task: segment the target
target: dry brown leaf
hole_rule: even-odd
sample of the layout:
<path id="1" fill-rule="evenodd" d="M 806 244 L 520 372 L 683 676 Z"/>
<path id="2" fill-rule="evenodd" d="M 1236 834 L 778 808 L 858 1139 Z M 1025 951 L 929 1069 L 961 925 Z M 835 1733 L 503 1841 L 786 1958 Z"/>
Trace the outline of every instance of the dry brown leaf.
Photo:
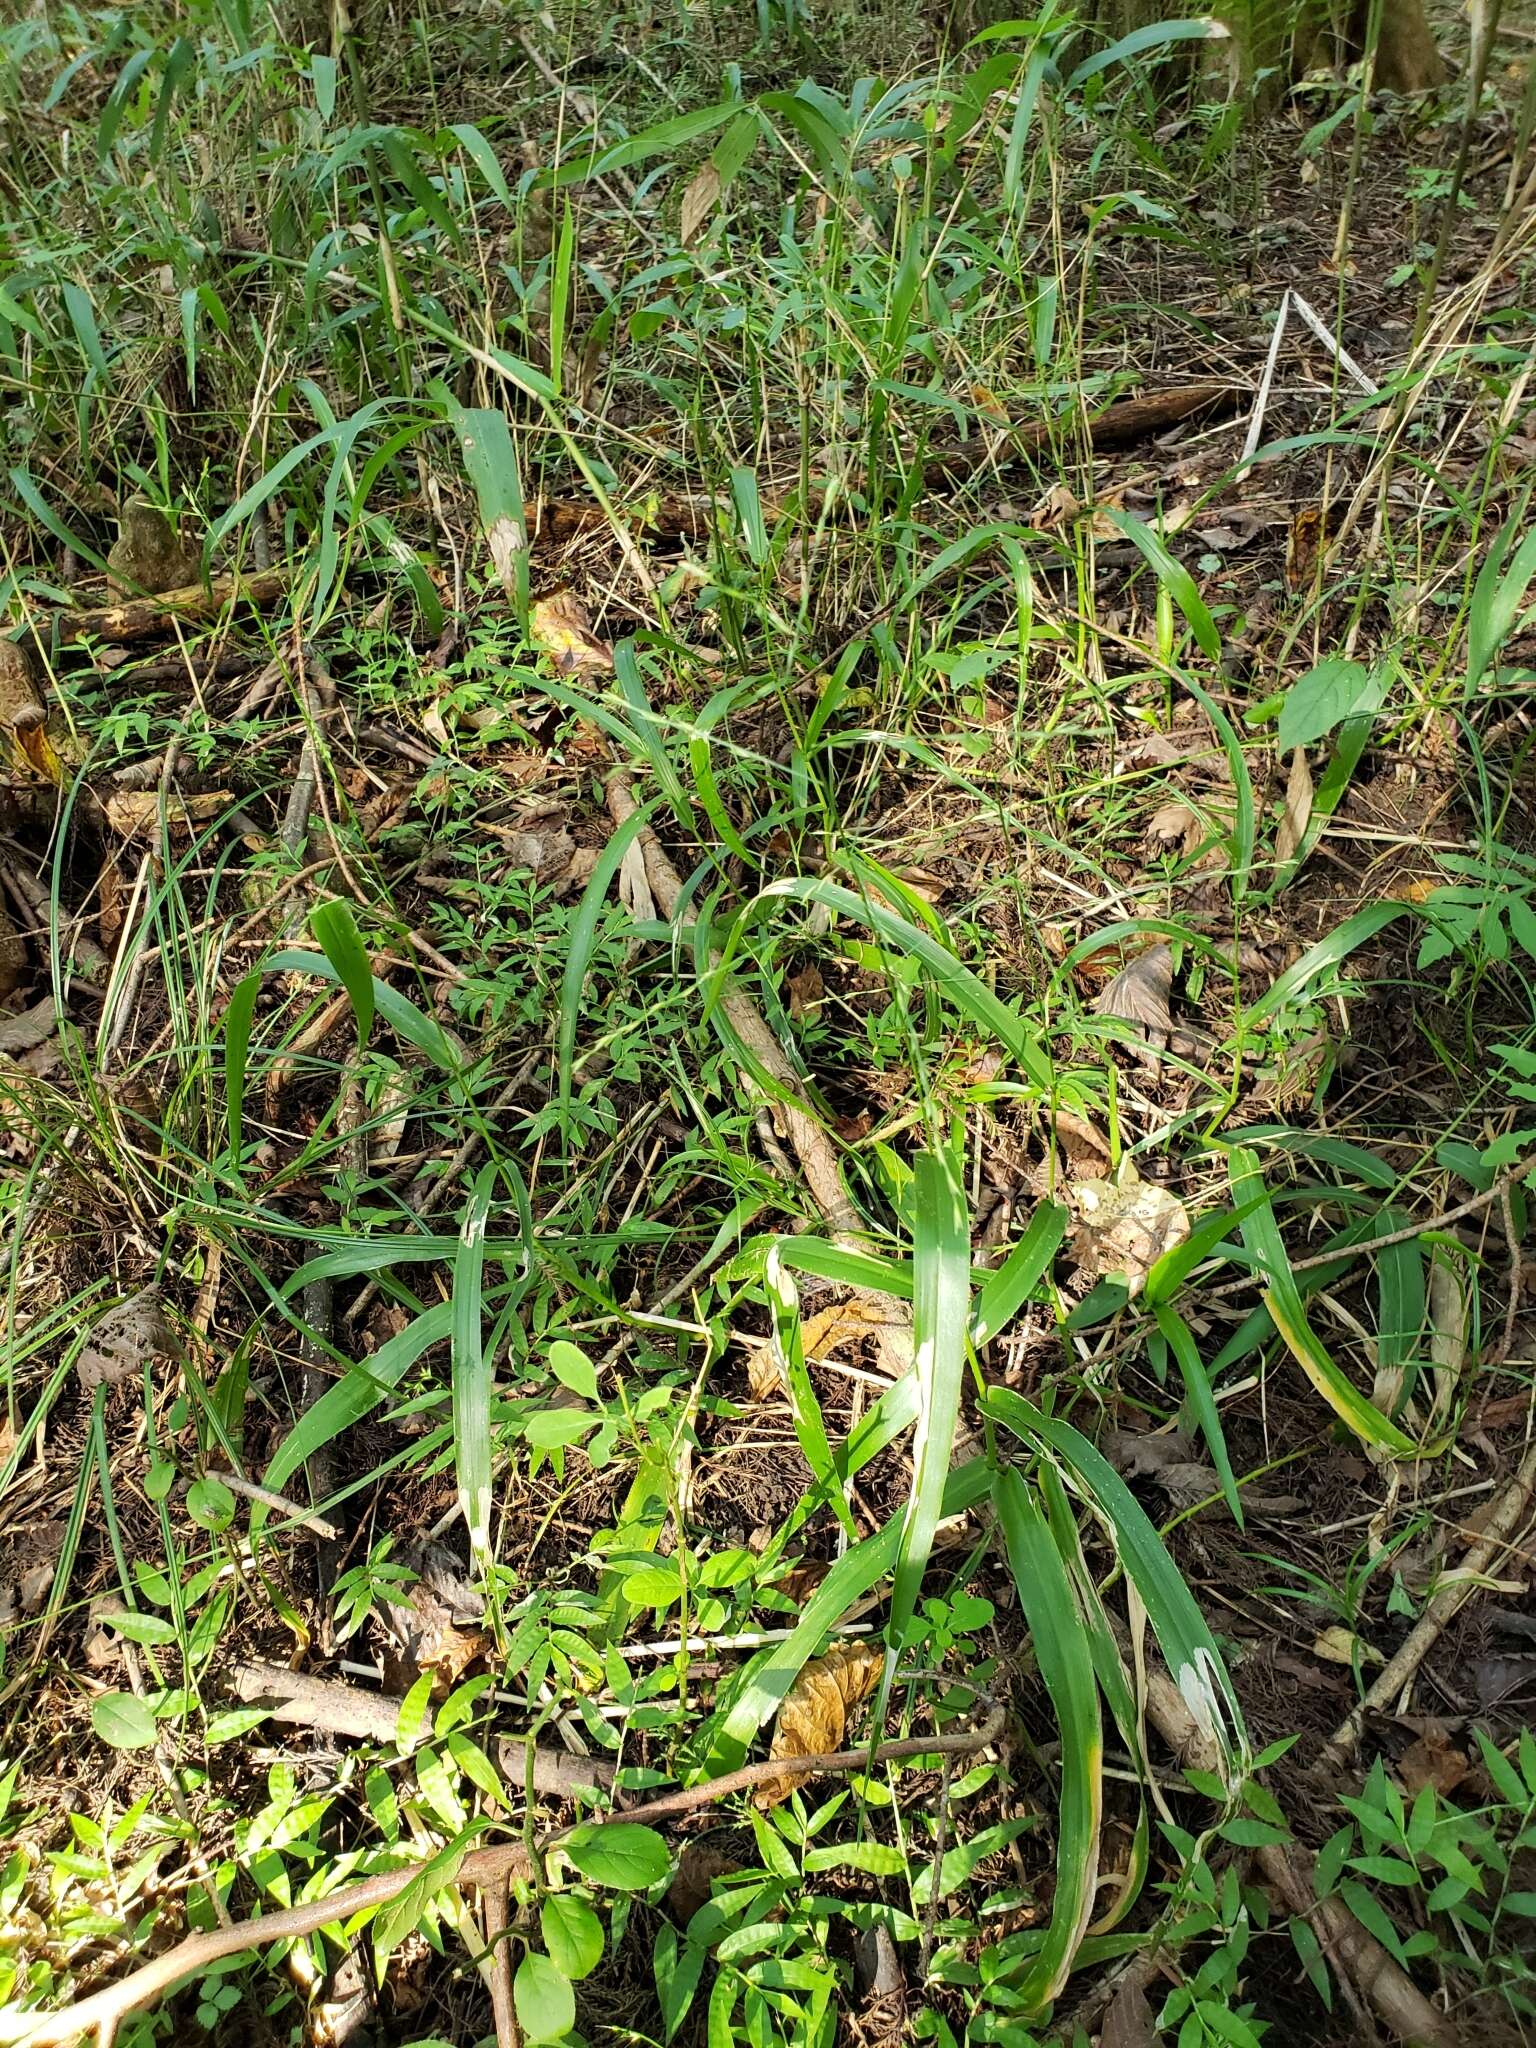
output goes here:
<path id="1" fill-rule="evenodd" d="M 46 716 L 46 702 L 35 678 L 31 655 L 24 645 L 7 639 L 0 639 L 0 724 L 18 732 L 30 730 L 43 724 Z"/>
<path id="2" fill-rule="evenodd" d="M 884 1663 L 884 1651 L 873 1643 L 834 1644 L 824 1656 L 808 1662 L 781 1705 L 770 1751 L 772 1761 L 834 1752 L 842 1746 L 849 1712 L 875 1689 Z M 786 1772 L 757 1786 L 753 1800 L 760 1810 L 767 1810 L 787 1799 L 795 1786 L 806 1782 L 806 1774 Z"/>
<path id="3" fill-rule="evenodd" d="M 801 1335 L 803 1354 L 807 1360 L 824 1360 L 845 1343 L 873 1336 L 881 1345 L 910 1327 L 902 1306 L 884 1297 L 855 1296 L 846 1301 L 828 1306 L 803 1320 Z M 769 1399 L 784 1389 L 773 1346 L 765 1344 L 752 1351 L 748 1363 L 748 1383 L 754 1399 Z"/>
<path id="4" fill-rule="evenodd" d="M 176 1358 L 180 1353 L 180 1345 L 165 1316 L 158 1288 L 152 1285 L 125 1299 L 99 1320 L 77 1361 L 76 1370 L 82 1387 L 89 1391 L 100 1385 L 111 1386 L 140 1373 L 149 1358 Z"/>
<path id="5" fill-rule="evenodd" d="M 534 645 L 548 656 L 560 675 L 580 675 L 612 672 L 614 665 L 612 646 L 595 635 L 583 605 L 573 592 L 565 589 L 537 601 L 530 610 L 530 632 Z"/>
<path id="6" fill-rule="evenodd" d="M 1152 2008 L 1141 1983 L 1129 1978 L 1117 1990 L 1106 2012 L 1100 2036 L 1100 2048 L 1155 2048 L 1158 2037 Z"/>
<path id="7" fill-rule="evenodd" d="M 1447 1796 L 1470 1775 L 1471 1765 L 1465 1754 L 1453 1746 L 1444 1730 L 1430 1728 L 1411 1745 L 1398 1761 L 1397 1772 L 1410 1794 L 1415 1795 L 1427 1784 L 1433 1784 L 1437 1792 Z"/>
<path id="8" fill-rule="evenodd" d="M 1104 988 L 1094 1004 L 1096 1013 L 1139 1024 L 1150 1034 L 1165 1040 L 1174 1028 L 1170 1009 L 1174 953 L 1169 945 L 1154 945 L 1130 959 Z"/>
<path id="9" fill-rule="evenodd" d="M 1175 800 L 1161 806 L 1149 821 L 1148 832 L 1150 837 L 1165 844 L 1182 841 L 1185 852 L 1193 852 L 1202 842 L 1205 836 L 1205 828 L 1197 814 L 1186 804 Z"/>
<path id="10" fill-rule="evenodd" d="M 106 797 L 103 806 L 108 824 L 121 836 L 130 837 L 139 832 L 158 832 L 161 798 L 156 790 L 142 791 L 118 791 Z M 197 823 L 208 821 L 233 801 L 233 791 L 223 790 L 165 799 L 165 814 L 168 830 L 190 837 Z"/>
<path id="11" fill-rule="evenodd" d="M 1292 753 L 1283 813 L 1276 837 L 1276 862 L 1284 867 L 1293 859 L 1301 844 L 1311 818 L 1314 796 L 1314 785 L 1305 749 L 1298 747 Z"/>
<path id="12" fill-rule="evenodd" d="M 829 1561 L 820 1559 L 799 1561 L 772 1584 L 772 1591 L 782 1595 L 797 1607 L 802 1607 L 823 1581 L 830 1568 Z"/>
<path id="13" fill-rule="evenodd" d="M 680 239 L 685 248 L 692 245 L 719 202 L 721 191 L 721 177 L 712 163 L 706 161 L 694 176 L 683 193 L 680 218 Z"/>
<path id="14" fill-rule="evenodd" d="M 1068 1191 L 1079 1219 L 1071 1245 L 1081 1271 L 1093 1278 L 1109 1275 L 1123 1276 L 1132 1298 L 1143 1289 L 1148 1272 L 1158 1259 L 1188 1238 L 1191 1223 L 1182 1203 L 1164 1187 L 1142 1181 L 1130 1157 L 1123 1158 L 1117 1179 L 1081 1180 Z"/>
<path id="15" fill-rule="evenodd" d="M 798 1021 L 814 1013 L 825 996 L 825 987 L 822 976 L 813 962 L 787 977 L 786 984 L 789 995 L 789 1009 L 791 1018 Z"/>

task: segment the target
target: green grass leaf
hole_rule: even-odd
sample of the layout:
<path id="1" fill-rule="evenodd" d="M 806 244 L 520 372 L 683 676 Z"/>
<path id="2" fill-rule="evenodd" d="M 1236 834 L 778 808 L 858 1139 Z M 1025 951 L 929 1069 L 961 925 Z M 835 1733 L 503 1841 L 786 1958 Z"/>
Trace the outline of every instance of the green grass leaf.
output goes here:
<path id="1" fill-rule="evenodd" d="M 1201 650 L 1213 663 L 1220 660 L 1222 648 L 1221 636 L 1189 572 L 1169 551 L 1161 539 L 1146 524 L 1121 508 L 1105 507 L 1107 518 L 1133 542 L 1182 612 Z M 1102 62 L 1110 62 L 1123 45 L 1116 45 L 1114 50 L 1102 54 Z M 1188 24 L 1167 24 L 1169 28 L 1188 27 Z M 1134 42 L 1134 36 L 1123 39 L 1125 43 Z"/>
<path id="2" fill-rule="evenodd" d="M 1052 1702 L 1061 1740 L 1055 1888 L 1045 1939 L 1019 1987 L 1027 2015 L 1039 2014 L 1060 1994 L 1093 1914 L 1097 1884 L 1102 1803 L 1102 1733 L 1098 1690 L 1087 1636 L 1068 1572 L 1047 1522 L 1018 1471 L 1009 1468 L 994 1475 L 992 1498 L 1040 1672 Z"/>
<path id="3" fill-rule="evenodd" d="M 912 1379 L 917 1391 L 917 1416 L 912 1453 L 913 1475 L 896 1557 L 887 1636 L 890 1651 L 881 1699 L 885 1697 L 894 1660 L 914 1612 L 942 1509 L 966 1371 L 970 1296 L 969 1222 L 959 1138 L 948 1146 L 923 1151 L 915 1159 L 912 1191 L 914 1260 Z"/>
<path id="4" fill-rule="evenodd" d="M 459 1504 L 468 1532 L 473 1570 L 483 1574 L 490 1562 L 492 1450 L 490 1418 L 492 1371 L 483 1343 L 483 1272 L 486 1222 L 497 1173 L 494 1161 L 479 1172 L 467 1200 L 452 1280 L 451 1372 L 455 1461 Z"/>
<path id="5" fill-rule="evenodd" d="M 1352 1432 L 1362 1440 L 1405 1460 L 1428 1454 L 1367 1399 L 1334 1362 L 1310 1326 L 1255 1152 L 1235 1145 L 1229 1155 L 1229 1173 L 1235 1202 L 1244 1213 L 1241 1232 L 1267 1283 L 1263 1300 L 1284 1342 L 1318 1392 Z"/>
<path id="6" fill-rule="evenodd" d="M 833 1455 L 821 1410 L 804 1356 L 799 1296 L 793 1280 L 775 1250 L 770 1251 L 765 1272 L 765 1287 L 772 1320 L 772 1351 L 784 1379 L 797 1439 L 817 1485 L 818 1497 L 825 1500 L 840 1521 L 850 1541 L 857 1541 L 857 1532 L 846 1493 L 846 1480 Z"/>
<path id="7" fill-rule="evenodd" d="M 1536 575 L 1536 528 L 1515 547 L 1515 537 L 1529 510 L 1530 490 L 1526 492 L 1519 507 L 1494 541 L 1475 581 L 1469 609 L 1466 695 L 1474 693 L 1499 649 L 1513 629 L 1531 581 Z"/>
<path id="8" fill-rule="evenodd" d="M 337 898 L 314 906 L 310 916 L 310 928 L 351 1001 L 356 1023 L 359 1053 L 364 1049 L 372 1026 L 376 1005 L 371 964 L 349 904 Z"/>
<path id="9" fill-rule="evenodd" d="M 794 876 L 775 881 L 762 891 L 747 910 L 784 899 L 820 905 L 850 919 L 868 924 L 889 942 L 922 963 L 937 990 L 977 1027 L 997 1038 L 1028 1077 L 1044 1089 L 1052 1086 L 1052 1069 L 1035 1033 L 1022 1017 L 936 939 L 888 909 L 826 879 Z"/>
<path id="10" fill-rule="evenodd" d="M 1276 747 L 1282 753 L 1313 744 L 1350 718 L 1377 711 L 1386 694 L 1387 675 L 1342 657 L 1330 657 L 1314 666 L 1287 690 L 1278 721 Z"/>

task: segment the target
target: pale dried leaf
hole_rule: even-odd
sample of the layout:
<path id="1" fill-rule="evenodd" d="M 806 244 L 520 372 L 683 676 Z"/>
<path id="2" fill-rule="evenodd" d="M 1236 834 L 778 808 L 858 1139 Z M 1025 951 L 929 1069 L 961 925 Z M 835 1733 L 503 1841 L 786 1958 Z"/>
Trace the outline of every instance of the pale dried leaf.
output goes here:
<path id="1" fill-rule="evenodd" d="M 31 655 L 26 647 L 13 640 L 0 639 L 0 725 L 16 731 L 30 730 L 42 724 L 46 716 L 46 703 L 35 677 Z"/>
<path id="2" fill-rule="evenodd" d="M 370 1131 L 368 1139 L 369 1163 L 376 1166 L 394 1160 L 399 1153 L 415 1089 L 411 1076 L 396 1062 L 389 1061 L 372 1114 L 379 1120 Z"/>
<path id="3" fill-rule="evenodd" d="M 1131 1159 L 1123 1158 L 1117 1179 L 1080 1180 L 1069 1191 L 1079 1219 L 1071 1245 L 1081 1271 L 1092 1278 L 1109 1275 L 1123 1276 L 1132 1298 L 1143 1289 L 1150 1267 L 1189 1236 L 1190 1222 L 1183 1204 L 1165 1188 L 1141 1180 Z"/>
<path id="4" fill-rule="evenodd" d="M 118 791 L 106 797 L 103 806 L 107 821 L 113 830 L 125 837 L 158 830 L 161 802 L 158 790 Z M 167 828 L 173 833 L 190 836 L 198 822 L 207 822 L 233 801 L 233 792 L 225 790 L 190 795 L 166 797 L 164 806 Z"/>
<path id="5" fill-rule="evenodd" d="M 749 1391 L 753 1399 L 760 1402 L 773 1398 L 784 1391 L 784 1382 L 774 1346 L 765 1342 L 750 1349 L 747 1362 L 747 1378 Z"/>
<path id="6" fill-rule="evenodd" d="M 1052 1131 L 1071 1178 L 1078 1179 L 1101 1174 L 1112 1156 L 1109 1142 L 1090 1121 L 1064 1109 L 1057 1109 L 1052 1116 Z"/>
<path id="7" fill-rule="evenodd" d="M 808 1662 L 781 1705 L 770 1751 L 773 1760 L 831 1753 L 842 1747 L 849 1711 L 874 1690 L 883 1668 L 884 1651 L 875 1644 L 847 1643 L 833 1645 L 824 1656 Z M 806 1783 L 805 1773 L 784 1773 L 757 1786 L 753 1802 L 764 1811 L 786 1800 L 796 1785 Z"/>
<path id="8" fill-rule="evenodd" d="M 1298 747 L 1292 753 L 1283 812 L 1276 837 L 1276 862 L 1284 867 L 1294 858 L 1305 836 L 1313 809 L 1314 785 L 1305 749 Z"/>
<path id="9" fill-rule="evenodd" d="M 111 1386 L 141 1373 L 148 1358 L 177 1358 L 181 1346 L 165 1316 L 158 1288 L 150 1286 L 129 1297 L 100 1319 L 77 1361 L 76 1370 L 82 1387 L 90 1391 L 99 1385 Z"/>
<path id="10" fill-rule="evenodd" d="M 717 205 L 721 191 L 720 174 L 711 162 L 705 161 L 684 191 L 681 204 L 680 238 L 684 247 L 691 246 Z"/>
<path id="11" fill-rule="evenodd" d="M 654 921 L 658 913 L 647 875 L 643 847 L 637 838 L 626 849 L 620 866 L 619 881 L 620 899 L 637 923 Z"/>
<path id="12" fill-rule="evenodd" d="M 496 517 L 487 528 L 486 536 L 496 573 L 509 599 L 514 596 L 517 586 L 517 560 L 526 548 L 526 539 L 518 523 L 508 517 Z"/>
<path id="13" fill-rule="evenodd" d="M 1191 851 L 1204 838 L 1204 828 L 1197 814 L 1182 802 L 1172 801 L 1161 806 L 1149 821 L 1148 834 L 1152 838 L 1166 844 L 1182 840 L 1186 851 Z"/>
<path id="14" fill-rule="evenodd" d="M 574 593 L 566 589 L 536 602 L 530 610 L 530 632 L 534 645 L 549 657 L 558 674 L 577 675 L 612 672 L 614 663 L 612 647 L 593 632 L 584 607 Z"/>
<path id="15" fill-rule="evenodd" d="M 1385 1661 L 1381 1653 L 1342 1625 L 1335 1625 L 1319 1633 L 1312 1645 L 1312 1653 L 1322 1661 L 1349 1666 L 1358 1659 L 1365 1664 L 1380 1664 Z"/>
<path id="16" fill-rule="evenodd" d="M 1148 1033 L 1165 1039 L 1173 1030 L 1171 1003 L 1173 952 L 1169 945 L 1155 945 L 1132 957 L 1101 992 L 1094 1005 L 1097 1013 L 1142 1025 Z"/>
<path id="17" fill-rule="evenodd" d="M 0 1019 L 0 1054 L 21 1055 L 45 1044 L 56 1032 L 58 1017 L 52 996 L 43 999 L 26 1011 Z"/>

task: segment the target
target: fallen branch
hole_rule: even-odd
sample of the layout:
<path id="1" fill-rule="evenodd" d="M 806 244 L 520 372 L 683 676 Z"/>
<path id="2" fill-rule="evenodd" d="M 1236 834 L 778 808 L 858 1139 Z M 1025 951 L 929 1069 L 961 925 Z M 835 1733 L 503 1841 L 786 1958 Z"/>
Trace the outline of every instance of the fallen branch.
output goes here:
<path id="1" fill-rule="evenodd" d="M 96 2031 L 106 2044 L 123 2017 L 150 2004 L 181 1980 L 202 1973 L 223 1959 L 284 1940 L 298 1940 L 390 1902 L 422 1874 L 419 1860 L 341 1888 L 327 1897 L 189 1937 L 126 1978 L 70 2006 L 36 2019 L 24 2013 L 0 2017 L 0 2043 L 9 2048 L 48 2048 Z M 870 1769 L 885 1763 L 921 1756 L 974 1754 L 995 1742 L 1003 1730 L 1005 1709 L 994 1704 L 985 1722 L 969 1733 L 907 1738 L 866 1748 L 793 1758 L 786 1757 L 747 1766 L 695 1787 L 616 1812 L 595 1824 L 645 1823 L 686 1813 L 786 1772 L 805 1777 Z M 527 1849 L 520 1840 L 468 1853 L 449 1881 L 461 1889 L 473 1886 L 489 1893 L 531 1870 Z M 540 1853 L 558 1841 L 558 1831 L 541 1842 Z"/>
<path id="2" fill-rule="evenodd" d="M 277 1721 L 386 1746 L 398 1743 L 400 1700 L 340 1681 L 294 1672 L 283 1666 L 252 1659 L 236 1665 L 231 1678 L 232 1691 L 242 1702 L 266 1708 Z M 605 1761 L 568 1756 L 564 1752 L 533 1748 L 532 1790 L 542 1796 L 567 1797 L 579 1789 L 604 1789 L 612 1784 L 613 1766 Z M 526 1782 L 526 1742 L 507 1740 L 499 1746 L 503 1776 L 521 1788 Z"/>
<path id="3" fill-rule="evenodd" d="M 1528 1510 L 1536 1483 L 1536 1450 L 1531 1449 L 1489 1514 L 1480 1540 L 1467 1553 L 1455 1575 L 1432 1595 L 1420 1620 L 1364 1696 L 1331 1737 L 1323 1752 L 1323 1761 L 1340 1769 L 1352 1759 L 1369 1715 L 1387 1708 L 1411 1679 L 1434 1644 L 1506 1546 Z"/>
<path id="4" fill-rule="evenodd" d="M 988 468 L 1005 469 L 1027 460 L 1084 429 L 1095 452 L 1128 446 L 1200 414 L 1233 412 L 1252 396 L 1249 388 L 1219 380 L 1153 391 L 1113 402 L 1085 419 L 1073 412 L 991 429 L 966 442 L 922 451 L 921 468 L 931 479 L 954 481 Z M 644 509 L 644 530 L 659 538 L 700 538 L 730 516 L 728 504 L 709 495 L 669 494 Z M 610 520 L 602 507 L 583 500 L 545 497 L 534 501 L 531 524 L 534 535 L 557 544 L 581 534 L 607 528 Z M 803 500 L 796 494 L 762 492 L 763 515 L 771 525 Z M 810 502 L 802 509 L 817 514 L 838 484 L 819 475 L 810 479 Z"/>
<path id="5" fill-rule="evenodd" d="M 291 580 L 288 571 L 271 570 L 247 576 L 221 576 L 208 583 L 177 587 L 154 596 L 91 609 L 59 613 L 57 623 L 60 637 L 67 642 L 91 636 L 117 644 L 152 638 L 169 630 L 175 623 L 197 623 L 215 619 L 239 599 L 257 607 L 269 604 L 282 595 Z"/>
<path id="6" fill-rule="evenodd" d="M 1368 2003 L 1398 2041 L 1416 2048 L 1457 2048 L 1462 2038 L 1458 2030 L 1429 2001 L 1397 1963 L 1336 1897 L 1316 1898 L 1308 1857 L 1292 1843 L 1269 1843 L 1255 1850 L 1255 1859 L 1269 1887 L 1285 1901 L 1288 1911 L 1311 1922 L 1335 1968 L 1347 2002 L 1357 2008 Z M 1215 1742 L 1199 1727 L 1177 1687 L 1165 1673 L 1154 1671 L 1146 1676 L 1146 1713 L 1174 1754 L 1187 1766 L 1215 1773 L 1221 1763 Z"/>

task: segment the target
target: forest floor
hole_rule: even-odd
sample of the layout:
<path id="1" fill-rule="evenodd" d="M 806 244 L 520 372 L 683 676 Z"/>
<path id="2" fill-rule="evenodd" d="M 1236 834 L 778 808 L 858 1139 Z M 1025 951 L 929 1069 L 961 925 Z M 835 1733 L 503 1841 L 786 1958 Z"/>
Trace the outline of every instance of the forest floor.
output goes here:
<path id="1" fill-rule="evenodd" d="M 1525 1176 L 1536 1162 L 1536 589 L 1531 29 L 1508 21 L 1470 114 L 1459 16 L 1447 86 L 1409 101 L 1313 76 L 1261 119 L 1219 85 L 1188 22 L 1116 43 L 1062 16 L 971 32 L 894 7 L 533 11 L 363 8 L 337 48 L 236 0 L 110 12 L 38 8 L 0 29 L 0 592 L 0 1184 L 5 1394 L 0 1430 L 0 2042 L 152 2041 L 1090 2044 L 1526 2040 L 1536 2016 L 1536 1344 Z"/>

